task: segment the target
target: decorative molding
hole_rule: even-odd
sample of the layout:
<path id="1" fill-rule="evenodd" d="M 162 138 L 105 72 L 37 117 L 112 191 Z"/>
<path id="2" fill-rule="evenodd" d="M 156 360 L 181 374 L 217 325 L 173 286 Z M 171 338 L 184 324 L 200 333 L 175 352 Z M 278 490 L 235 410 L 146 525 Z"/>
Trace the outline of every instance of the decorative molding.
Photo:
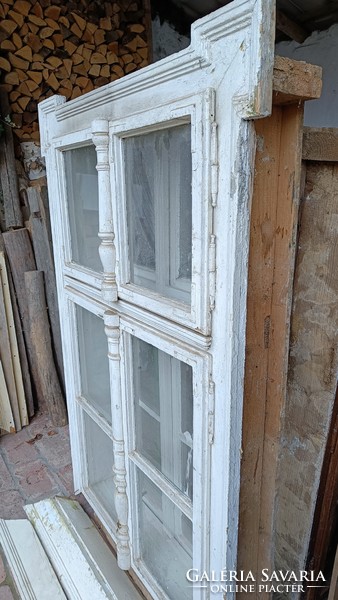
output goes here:
<path id="1" fill-rule="evenodd" d="M 126 491 L 127 483 L 126 481 L 125 450 L 123 427 L 121 389 L 120 356 L 119 351 L 120 329 L 119 316 L 115 313 L 107 310 L 104 314 L 105 330 L 108 340 L 108 352 L 110 376 L 112 399 L 112 403 L 114 407 L 112 420 L 113 442 L 114 466 L 113 465 L 115 489 L 115 507 L 117 515 L 117 528 L 116 532 L 117 542 L 117 556 L 118 564 L 121 569 L 129 570 L 131 562 L 131 557 L 129 541 L 128 520 L 128 499 Z"/>
<path id="2" fill-rule="evenodd" d="M 121 600 L 125 598 L 129 600 L 141 600 L 141 597 L 127 575 L 118 568 L 114 555 L 78 502 L 63 498 L 47 499 L 34 504 L 25 506 L 25 510 L 36 531 L 54 569 L 63 585 L 67 598 L 74 600 Z M 36 600 L 47 599 L 42 593 Z M 54 596 L 53 600 L 59 597 Z"/>
<path id="3" fill-rule="evenodd" d="M 26 520 L 9 520 L 7 521 L 0 519 L 0 544 L 4 552 L 16 585 L 21 600 L 66 600 L 66 597 L 55 573 L 52 568 L 48 559 L 31 523 Z"/>
<path id="4" fill-rule="evenodd" d="M 114 241 L 115 235 L 114 236 L 110 181 L 109 148 L 109 125 L 107 120 L 99 119 L 92 122 L 92 139 L 96 148 L 97 156 L 98 185 L 99 203 L 99 231 L 98 235 L 101 240 L 99 248 L 99 253 L 101 261 L 103 267 L 104 279 L 102 283 L 102 291 L 103 299 L 109 303 L 114 303 L 117 299 L 117 290 L 115 269 L 116 263 L 116 254 Z"/>
<path id="5" fill-rule="evenodd" d="M 41 155 L 44 157 L 50 145 L 50 134 L 52 130 L 49 119 L 51 118 L 55 120 L 55 110 L 66 102 L 66 97 L 61 95 L 55 95 L 50 97 L 39 103 L 38 108 L 40 131 Z"/>
<path id="6" fill-rule="evenodd" d="M 159 85 L 184 75 L 198 71 L 202 68 L 209 67 L 212 61 L 211 46 L 220 40 L 239 31 L 251 30 L 250 35 L 252 39 L 251 66 L 250 76 L 247 82 L 247 99 L 243 111 L 243 118 L 253 118 L 267 115 L 271 109 L 272 90 L 271 89 L 273 62 L 273 44 L 267 43 L 267 39 L 273 43 L 275 16 L 273 0 L 235 0 L 228 5 L 217 10 L 194 23 L 191 29 L 191 45 L 186 49 L 105 86 L 75 99 L 56 109 L 56 119 L 61 122 L 74 116 L 127 97 L 151 88 L 155 88 Z M 261 25 L 258 32 L 257 23 L 257 18 Z M 265 52 L 260 51 L 264 45 Z"/>

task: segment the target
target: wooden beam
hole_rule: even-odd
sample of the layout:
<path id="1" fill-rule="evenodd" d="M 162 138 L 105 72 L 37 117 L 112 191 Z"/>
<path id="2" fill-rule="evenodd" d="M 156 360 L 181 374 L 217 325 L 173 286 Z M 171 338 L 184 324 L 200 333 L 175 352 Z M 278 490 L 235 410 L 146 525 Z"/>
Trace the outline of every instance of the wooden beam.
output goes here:
<path id="1" fill-rule="evenodd" d="M 275 56 L 273 75 L 273 104 L 288 104 L 303 100 L 317 99 L 320 97 L 322 88 L 322 69 L 320 66 L 309 64 L 303 61 L 296 61 L 285 57 Z"/>
<path id="2" fill-rule="evenodd" d="M 291 39 L 299 43 L 302 43 L 308 37 L 309 33 L 301 26 L 293 20 L 291 19 L 281 11 L 277 9 L 276 14 L 276 29 L 286 35 Z"/>
<path id="3" fill-rule="evenodd" d="M 338 162 L 338 128 L 319 128 L 303 127 L 303 160 Z"/>
<path id="4" fill-rule="evenodd" d="M 4 217 L 6 229 L 13 227 L 19 227 L 23 225 L 23 220 L 21 212 L 17 176 L 15 165 L 15 159 L 13 137 L 11 127 L 5 125 L 0 148 L 0 178 L 3 195 L 4 213 Z M 5 118 L 10 112 L 8 97 L 2 86 L 0 86 L 0 114 Z"/>
<path id="5" fill-rule="evenodd" d="M 297 220 L 301 167 L 301 150 L 303 107 L 302 102 L 288 106 L 275 106 L 270 117 L 256 122 L 257 146 L 251 220 L 247 314 L 245 381 L 243 423 L 239 537 L 237 570 L 253 571 L 257 582 L 263 568 L 272 569 L 272 553 L 274 533 L 274 509 L 281 414 L 285 399 L 289 341 L 289 328 L 296 243 Z M 252 600 L 260 600 L 270 596 L 257 591 Z M 236 597 L 245 599 L 248 595 L 239 593 Z"/>

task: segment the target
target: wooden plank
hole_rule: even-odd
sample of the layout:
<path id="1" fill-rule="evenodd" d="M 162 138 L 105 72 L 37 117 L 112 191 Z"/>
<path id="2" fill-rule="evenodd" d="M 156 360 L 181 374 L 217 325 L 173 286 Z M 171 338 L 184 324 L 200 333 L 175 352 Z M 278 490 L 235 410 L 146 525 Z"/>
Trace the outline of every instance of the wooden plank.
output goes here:
<path id="1" fill-rule="evenodd" d="M 12 411 L 5 378 L 2 363 L 0 359 L 0 429 L 1 429 L 10 433 L 14 433 L 16 430 Z"/>
<path id="2" fill-rule="evenodd" d="M 285 57 L 275 56 L 273 75 L 273 100 L 274 104 L 285 104 L 294 103 L 300 100 L 305 100 L 316 99 L 320 97 L 322 88 L 322 68 L 318 66 L 309 64 L 303 61 L 297 61 Z"/>
<path id="3" fill-rule="evenodd" d="M 316 506 L 311 535 L 311 540 L 308 557 L 308 563 L 315 572 L 321 571 L 326 572 L 327 558 L 335 534 L 338 491 L 338 387 L 337 388 L 331 421 L 330 431 L 328 436 L 323 464 L 319 489 L 317 497 Z M 316 588 L 308 589 L 306 600 L 315 600 L 316 594 Z M 334 572 L 331 579 L 333 582 L 334 576 Z"/>
<path id="4" fill-rule="evenodd" d="M 6 232 L 2 235 L 13 278 L 14 287 L 19 309 L 20 315 L 22 322 L 24 339 L 27 352 L 27 357 L 34 384 L 38 378 L 38 371 L 32 364 L 30 359 L 31 355 L 31 345 L 29 333 L 29 321 L 28 306 L 24 281 L 24 272 L 36 269 L 36 265 L 28 231 L 25 227 L 10 232 Z"/>
<path id="5" fill-rule="evenodd" d="M 17 431 L 21 430 L 21 421 L 18 403 L 15 379 L 11 350 L 5 303 L 2 285 L 0 282 L 0 358 L 2 362 L 3 371 L 14 420 L 16 432 Z"/>
<path id="6" fill-rule="evenodd" d="M 7 229 L 14 227 L 18 227 L 22 226 L 23 222 L 20 205 L 17 175 L 15 167 L 15 158 L 14 151 L 13 136 L 11 128 L 6 126 L 2 138 L 2 142 L 0 148 L 0 178 L 3 195 L 4 211 L 4 216 Z M 10 109 L 7 94 L 0 85 L 0 110 L 3 117 L 10 115 Z"/>
<path id="7" fill-rule="evenodd" d="M 55 426 L 63 426 L 67 424 L 67 412 L 57 373 L 55 367 L 50 335 L 45 296 L 43 272 L 39 271 L 24 272 L 24 279 L 28 304 L 28 323 L 31 346 L 31 362 L 37 375 L 35 380 L 38 396 L 41 402 L 45 401 L 47 405 L 50 415 L 52 421 Z"/>
<path id="8" fill-rule="evenodd" d="M 60 378 L 64 388 L 64 378 L 61 337 L 60 324 L 56 285 L 54 262 L 50 243 L 49 242 L 46 222 L 40 217 L 33 214 L 31 218 L 31 227 L 32 239 L 37 269 L 44 272 L 47 304 L 49 319 L 51 327 L 52 337 L 57 369 Z"/>
<path id="9" fill-rule="evenodd" d="M 332 575 L 331 580 L 329 593 L 328 600 L 337 600 L 338 596 L 338 545 L 337 548 L 335 558 Z"/>
<path id="10" fill-rule="evenodd" d="M 304 127 L 303 132 L 303 160 L 338 162 L 338 128 L 318 128 Z"/>
<path id="11" fill-rule="evenodd" d="M 291 39 L 296 41 L 299 43 L 303 43 L 305 39 L 309 36 L 309 33 L 301 26 L 293 20 L 289 18 L 286 14 L 279 10 L 276 10 L 276 29 L 281 32 L 287 35 Z"/>
<path id="12" fill-rule="evenodd" d="M 285 399 L 289 333 L 289 320 L 291 303 L 301 163 L 301 131 L 303 111 L 302 105 L 274 106 L 271 117 L 256 122 L 257 144 L 250 236 L 249 275 L 247 309 L 246 356 L 243 424 L 239 535 L 238 570 L 253 571 L 258 582 L 262 568 L 272 568 L 272 552 L 274 532 L 273 510 L 276 491 L 278 439 L 281 423 L 281 412 Z M 269 596 L 258 591 L 252 597 L 258 599 Z M 246 594 L 239 593 L 238 598 L 245 598 Z"/>
<path id="13" fill-rule="evenodd" d="M 21 368 L 19 352 L 14 320 L 13 309 L 11 299 L 4 253 L 0 251 L 0 278 L 4 300 L 6 313 L 10 344 L 15 383 L 21 423 L 22 426 L 28 425 L 28 416 Z"/>
<path id="14" fill-rule="evenodd" d="M 12 304 L 13 313 L 17 338 L 21 368 L 23 377 L 23 381 L 27 408 L 29 417 L 34 416 L 34 406 L 30 372 L 28 362 L 26 348 L 22 328 L 22 323 L 20 318 L 14 286 L 10 269 L 8 267 L 7 270 L 8 280 Z M 4 252 L 5 248 L 2 235 L 0 233 L 0 251 Z"/>
<path id="15" fill-rule="evenodd" d="M 299 226 L 299 240 L 295 274 L 290 343 L 290 361 L 288 377 L 288 389 L 284 420 L 283 443 L 280 452 L 279 483 L 278 501 L 276 505 L 276 556 L 278 560 L 278 568 L 303 569 L 308 557 L 308 549 L 317 499 L 319 482 L 336 394 L 338 363 L 338 307 L 337 303 L 338 287 L 337 269 L 338 261 L 337 231 L 338 221 L 338 165 L 334 163 L 307 162 L 305 194 L 302 202 Z M 337 494 L 333 477 L 327 488 L 327 502 L 330 494 Z M 322 527 L 329 506 L 323 503 Z M 324 540 L 316 548 L 318 553 Z"/>

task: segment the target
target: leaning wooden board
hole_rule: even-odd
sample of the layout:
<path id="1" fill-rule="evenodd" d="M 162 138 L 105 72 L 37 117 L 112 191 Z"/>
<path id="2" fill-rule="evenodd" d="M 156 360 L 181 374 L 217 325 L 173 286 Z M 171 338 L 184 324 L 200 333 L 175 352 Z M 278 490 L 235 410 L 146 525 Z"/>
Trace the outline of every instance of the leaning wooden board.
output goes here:
<path id="1" fill-rule="evenodd" d="M 0 279 L 4 301 L 7 320 L 7 325 L 9 338 L 11 349 L 11 353 L 17 398 L 21 422 L 22 427 L 23 426 L 27 425 L 29 421 L 28 417 L 23 380 L 22 372 L 15 326 L 7 272 L 4 253 L 0 251 Z"/>
<path id="2" fill-rule="evenodd" d="M 2 286 L 2 282 L 0 285 L 0 359 L 2 363 L 4 378 L 13 414 L 15 426 L 15 430 L 18 431 L 21 429 L 21 422 L 20 413 L 18 405 L 16 388 L 14 371 L 13 367 L 12 354 L 9 333 L 8 329 L 6 309 Z"/>

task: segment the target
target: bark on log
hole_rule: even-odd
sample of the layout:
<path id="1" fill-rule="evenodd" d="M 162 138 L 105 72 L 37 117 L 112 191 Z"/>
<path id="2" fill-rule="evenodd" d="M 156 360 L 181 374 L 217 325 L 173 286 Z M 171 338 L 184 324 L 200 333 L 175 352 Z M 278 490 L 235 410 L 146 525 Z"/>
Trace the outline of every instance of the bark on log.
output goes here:
<path id="1" fill-rule="evenodd" d="M 67 414 L 65 402 L 61 389 L 54 362 L 47 312 L 44 284 L 43 272 L 39 271 L 32 271 L 24 273 L 24 279 L 28 305 L 29 331 L 31 342 L 31 360 L 35 366 L 34 371 L 38 373 L 38 378 L 36 383 L 39 400 L 46 402 L 50 415 L 52 421 L 54 426 L 63 426 L 67 424 Z"/>

